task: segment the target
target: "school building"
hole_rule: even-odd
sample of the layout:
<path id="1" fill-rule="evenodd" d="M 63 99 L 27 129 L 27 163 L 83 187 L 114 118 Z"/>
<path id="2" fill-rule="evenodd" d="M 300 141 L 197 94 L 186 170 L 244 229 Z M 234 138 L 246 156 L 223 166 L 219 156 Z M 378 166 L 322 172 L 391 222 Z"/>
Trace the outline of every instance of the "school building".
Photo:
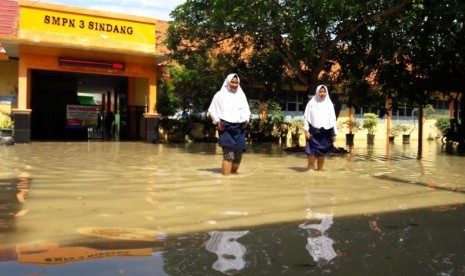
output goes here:
<path id="1" fill-rule="evenodd" d="M 150 143 L 156 139 L 155 127 L 159 116 L 156 109 L 157 93 L 157 82 L 166 58 L 167 49 L 162 45 L 162 38 L 169 23 L 151 18 L 91 10 L 67 6 L 24 0 L 0 0 L 0 105 L 10 107 L 14 120 L 14 135 L 16 143 L 27 143 L 32 140 L 89 139 L 89 130 L 99 131 L 104 130 L 112 135 L 116 132 L 120 140 L 145 140 Z"/>
<path id="2" fill-rule="evenodd" d="M 162 43 L 169 22 L 143 17 L 91 10 L 27 0 L 0 0 L 0 112 L 12 112 L 14 120 L 14 135 L 16 143 L 27 143 L 33 140 L 66 140 L 107 139 L 158 141 L 158 120 L 160 116 L 156 109 L 158 89 L 157 81 L 163 74 L 162 70 L 167 61 L 168 50 Z M 281 94 L 283 111 L 290 118 L 301 118 L 309 96 L 304 88 L 295 90 L 283 90 Z M 394 121 L 409 123 L 417 117 L 412 107 L 400 106 L 392 113 Z M 437 113 L 449 116 L 450 111 L 449 98 L 439 95 L 431 101 Z M 354 110 L 355 118 L 361 120 L 363 113 L 369 112 L 383 115 L 383 111 L 377 106 L 361 106 Z M 347 107 L 342 106 L 340 121 L 347 118 Z"/>

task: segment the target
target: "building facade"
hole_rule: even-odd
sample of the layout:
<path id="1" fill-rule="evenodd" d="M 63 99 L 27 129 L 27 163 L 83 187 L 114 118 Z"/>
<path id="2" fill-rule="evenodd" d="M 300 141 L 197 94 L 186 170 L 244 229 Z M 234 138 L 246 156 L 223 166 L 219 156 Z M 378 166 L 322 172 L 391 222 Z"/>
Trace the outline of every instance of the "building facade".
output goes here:
<path id="1" fill-rule="evenodd" d="M 14 135 L 17 143 L 26 143 L 35 140 L 87 139 L 89 129 L 98 129 L 105 128 L 105 122 L 112 118 L 110 138 L 117 133 L 119 139 L 131 139 L 153 141 L 157 138 L 155 127 L 159 115 L 156 110 L 157 90 L 157 80 L 161 70 L 160 65 L 166 58 L 166 49 L 161 44 L 160 33 L 164 33 L 168 23 L 150 18 L 90 10 L 67 6 L 43 3 L 35 1 L 24 1 L 0 0 L 0 12 L 2 16 L 0 23 L 0 102 L 11 105 L 14 119 Z M 106 131 L 110 131 L 108 125 Z"/>

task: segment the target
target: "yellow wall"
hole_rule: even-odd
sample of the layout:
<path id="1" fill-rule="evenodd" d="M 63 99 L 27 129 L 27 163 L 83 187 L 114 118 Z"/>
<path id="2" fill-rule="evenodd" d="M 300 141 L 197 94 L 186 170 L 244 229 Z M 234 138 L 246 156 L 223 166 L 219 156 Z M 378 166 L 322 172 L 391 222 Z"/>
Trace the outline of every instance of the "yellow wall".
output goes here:
<path id="1" fill-rule="evenodd" d="M 55 48 L 43 47 L 37 46 L 21 45 L 20 50 L 21 55 L 20 62 L 21 62 L 19 79 L 24 82 L 19 84 L 18 109 L 25 109 L 30 108 L 30 88 L 28 84 L 28 70 L 33 69 L 40 69 L 56 71 L 77 72 L 110 75 L 131 77 L 135 77 L 136 81 L 136 86 L 134 98 L 136 105 L 146 105 L 145 99 L 146 95 L 150 94 L 149 103 L 146 103 L 149 107 L 148 112 L 156 114 L 155 105 L 156 107 L 156 67 L 154 58 L 140 57 L 133 57 L 128 55 L 86 51 L 84 52 L 75 49 Z M 79 56 L 83 58 L 102 60 L 107 60 L 109 56 L 116 60 L 125 62 L 125 67 L 124 71 L 95 68 L 60 66 L 58 59 L 59 53 L 67 53 L 65 52 L 73 53 L 69 56 Z M 141 62 L 144 60 L 148 60 L 146 64 L 140 63 L 130 63 L 133 62 Z M 53 54 L 53 56 L 40 54 L 42 53 Z"/>
<path id="2" fill-rule="evenodd" d="M 40 41 L 41 44 L 51 44 L 49 45 L 66 44 L 72 46 L 104 50 L 129 52 L 153 55 L 155 54 L 155 32 L 156 20 L 153 19 L 114 13 L 93 11 L 79 8 L 45 3 L 41 3 L 36 1 L 20 1 L 20 30 L 17 37 L 21 40 L 34 41 Z"/>
<path id="3" fill-rule="evenodd" d="M 147 101 L 147 95 L 148 97 L 147 91 L 149 91 L 149 83 L 148 79 L 139 78 L 135 78 L 135 95 L 134 102 L 133 104 L 137 106 L 145 106 L 148 104 Z"/>
<path id="4" fill-rule="evenodd" d="M 10 60 L 6 61 L 0 61 L 0 96 L 17 96 L 18 88 L 18 61 L 14 60 Z"/>
<path id="5" fill-rule="evenodd" d="M 59 5 L 42 3 L 28 0 L 20 0 L 20 20 L 18 36 L 20 59 L 18 70 L 18 110 L 30 110 L 31 106 L 30 89 L 30 69 L 38 69 L 122 76 L 134 78 L 136 86 L 133 91 L 130 87 L 130 104 L 148 105 L 148 114 L 156 116 L 156 90 L 157 60 L 161 55 L 155 50 L 156 19 L 105 12 L 101 12 Z M 124 63 L 124 71 L 113 68 L 77 67 L 69 63 L 60 63 L 58 58 L 76 59 L 83 60 L 82 64 L 86 62 L 110 62 Z"/>
<path id="6" fill-rule="evenodd" d="M 435 126 L 436 120 L 435 118 L 428 118 L 423 124 L 423 138 L 426 139 L 434 138 L 440 136 L 439 132 Z M 387 130 L 386 120 L 380 120 L 375 130 L 375 140 L 386 140 L 386 136 Z M 347 127 L 341 127 L 340 123 L 348 120 L 348 117 L 344 117 L 340 116 L 338 119 L 338 136 L 339 141 L 344 141 L 345 134 L 349 132 Z M 415 123 L 413 120 L 406 123 L 402 122 L 403 123 L 414 129 L 413 130 L 410 135 L 412 140 L 417 140 L 419 136 L 418 129 L 418 121 L 416 118 Z M 357 139 L 366 140 L 367 130 L 363 129 L 356 132 L 354 137 Z M 396 120 L 391 121 L 391 125 L 398 123 Z M 399 135 L 398 140 L 401 140 L 401 135 Z"/>

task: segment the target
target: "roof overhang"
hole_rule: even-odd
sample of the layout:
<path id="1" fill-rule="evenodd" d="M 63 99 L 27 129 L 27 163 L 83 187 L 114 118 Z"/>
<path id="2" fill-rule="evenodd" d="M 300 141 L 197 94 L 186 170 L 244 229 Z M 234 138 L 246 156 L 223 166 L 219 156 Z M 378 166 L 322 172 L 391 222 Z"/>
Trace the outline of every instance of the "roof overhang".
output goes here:
<path id="1" fill-rule="evenodd" d="M 15 58 L 19 58 L 19 43 L 16 39 L 10 38 L 6 38 L 0 37 L 0 55 L 3 55 L 8 58 L 5 59 Z"/>
<path id="2" fill-rule="evenodd" d="M 0 59 L 19 58 L 23 48 L 31 49 L 33 47 L 52 49 L 59 54 L 66 53 L 90 52 L 108 54 L 117 54 L 121 56 L 137 57 L 155 60 L 159 63 L 168 58 L 165 53 L 156 48 L 155 37 L 156 19 L 121 14 L 102 12 L 67 6 L 21 0 L 19 4 L 20 8 L 19 27 L 16 36 L 0 36 Z M 128 28 L 123 32 L 114 28 Z M 43 52 L 40 54 L 52 54 Z"/>

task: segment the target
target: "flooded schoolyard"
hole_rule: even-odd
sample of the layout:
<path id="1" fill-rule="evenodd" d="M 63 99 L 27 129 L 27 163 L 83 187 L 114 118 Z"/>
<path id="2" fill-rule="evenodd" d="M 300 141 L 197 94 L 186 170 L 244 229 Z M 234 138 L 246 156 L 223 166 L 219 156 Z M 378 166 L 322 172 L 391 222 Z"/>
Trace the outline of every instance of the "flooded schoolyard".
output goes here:
<path id="1" fill-rule="evenodd" d="M 36 142 L 0 147 L 0 276 L 37 275 L 235 275 L 465 275 L 465 157 L 446 154 L 435 141 L 425 141 L 422 158 L 418 159 L 416 142 L 406 145 L 399 143 L 386 148 L 385 143 L 377 141 L 373 147 L 368 147 L 365 141 L 357 141 L 350 152 L 327 157 L 323 172 L 306 171 L 306 155 L 300 151 L 289 151 L 276 144 L 252 144 L 244 155 L 239 174 L 228 177 L 221 176 L 221 149 L 213 143 L 151 144 L 140 142 L 94 142 Z"/>

